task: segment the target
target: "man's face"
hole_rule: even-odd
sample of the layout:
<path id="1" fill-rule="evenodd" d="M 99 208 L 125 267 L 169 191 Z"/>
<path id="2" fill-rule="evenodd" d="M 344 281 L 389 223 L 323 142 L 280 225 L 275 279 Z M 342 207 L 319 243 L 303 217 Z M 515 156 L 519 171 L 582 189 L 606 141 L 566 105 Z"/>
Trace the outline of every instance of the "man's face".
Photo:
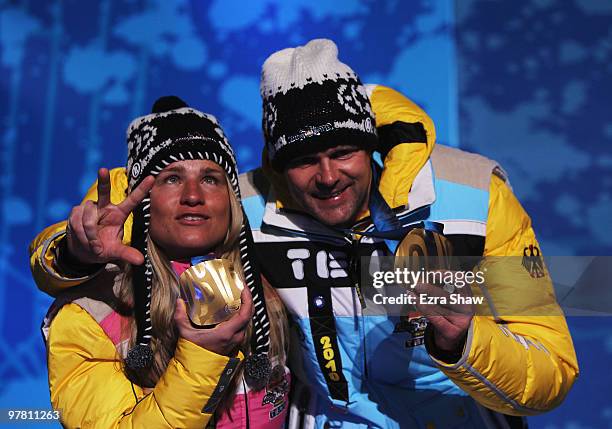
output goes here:
<path id="1" fill-rule="evenodd" d="M 162 248 L 170 259 L 183 259 L 212 252 L 222 244 L 229 228 L 230 220 L 230 211 L 229 192 L 225 171 L 218 165 L 208 160 L 189 160 L 171 163 L 156 178 L 151 193 L 151 212 L 150 235 L 152 240 Z"/>
<path id="2" fill-rule="evenodd" d="M 326 225 L 347 227 L 352 225 L 360 214 L 367 209 L 371 176 L 371 158 L 370 153 L 354 146 L 345 145 L 335 147 L 313 154 L 300 157 L 290 162 L 284 173 L 290 194 L 302 209 Z"/>

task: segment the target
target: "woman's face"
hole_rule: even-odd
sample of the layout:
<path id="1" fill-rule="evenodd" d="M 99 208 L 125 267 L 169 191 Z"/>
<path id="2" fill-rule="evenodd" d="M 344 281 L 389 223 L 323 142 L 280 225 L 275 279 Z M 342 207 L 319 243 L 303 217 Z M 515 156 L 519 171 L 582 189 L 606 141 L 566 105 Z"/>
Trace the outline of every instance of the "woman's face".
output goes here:
<path id="1" fill-rule="evenodd" d="M 218 164 L 206 160 L 186 160 L 172 163 L 159 173 L 151 190 L 150 225 L 149 234 L 154 242 L 161 247 L 171 260 L 185 259 L 214 252 L 223 242 L 230 226 L 230 211 L 229 190 L 225 172 Z"/>

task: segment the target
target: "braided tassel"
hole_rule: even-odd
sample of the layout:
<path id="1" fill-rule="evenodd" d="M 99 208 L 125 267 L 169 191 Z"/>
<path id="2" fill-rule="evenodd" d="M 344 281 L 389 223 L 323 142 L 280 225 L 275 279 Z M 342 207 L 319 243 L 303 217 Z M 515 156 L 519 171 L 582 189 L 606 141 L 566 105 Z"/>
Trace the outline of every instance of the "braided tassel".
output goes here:
<path id="1" fill-rule="evenodd" d="M 266 308 L 265 300 L 259 266 L 249 254 L 249 250 L 253 249 L 253 240 L 251 231 L 247 216 L 243 211 L 244 222 L 240 234 L 240 254 L 247 285 L 251 291 L 255 313 L 253 320 L 253 334 L 251 338 L 251 346 L 252 354 L 247 357 L 245 363 L 245 378 L 250 387 L 257 391 L 260 390 L 268 384 L 271 372 L 271 364 L 268 355 L 270 340 L 270 325 Z"/>

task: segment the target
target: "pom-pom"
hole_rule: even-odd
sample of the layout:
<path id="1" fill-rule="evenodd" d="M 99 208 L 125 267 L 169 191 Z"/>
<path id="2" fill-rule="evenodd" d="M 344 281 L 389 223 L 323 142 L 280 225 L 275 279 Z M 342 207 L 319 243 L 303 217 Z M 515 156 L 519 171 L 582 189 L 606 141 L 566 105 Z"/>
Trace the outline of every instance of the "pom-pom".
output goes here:
<path id="1" fill-rule="evenodd" d="M 136 344 L 128 353 L 125 362 L 128 368 L 132 370 L 138 370 L 150 367 L 152 363 L 153 359 L 153 351 L 149 345 Z"/>
<path id="2" fill-rule="evenodd" d="M 244 377 L 247 383 L 253 390 L 258 391 L 264 388 L 268 383 L 272 370 L 270 360 L 266 354 L 259 353 L 248 356 L 245 361 Z"/>
<path id="3" fill-rule="evenodd" d="M 152 108 L 152 113 L 159 113 L 173 110 L 185 107 L 189 107 L 183 100 L 176 96 L 164 96 L 157 99 Z"/>

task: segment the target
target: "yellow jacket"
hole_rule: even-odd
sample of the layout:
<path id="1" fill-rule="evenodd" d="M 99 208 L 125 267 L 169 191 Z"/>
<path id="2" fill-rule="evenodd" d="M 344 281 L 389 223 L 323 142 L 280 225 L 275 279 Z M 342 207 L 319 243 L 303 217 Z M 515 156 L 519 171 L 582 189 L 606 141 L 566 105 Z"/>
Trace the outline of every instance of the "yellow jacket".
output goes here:
<path id="1" fill-rule="evenodd" d="M 114 311 L 108 305 L 118 269 L 111 264 L 93 276 L 71 279 L 58 272 L 53 262 L 53 253 L 57 242 L 64 234 L 66 222 L 61 222 L 46 229 L 34 240 L 30 247 L 32 273 L 40 289 L 56 297 L 64 292 L 52 306 L 43 326 L 47 344 L 49 383 L 53 408 L 60 411 L 62 425 L 67 427 L 98 428 L 204 428 L 212 416 L 224 390 L 229 384 L 242 357 L 230 358 L 207 350 L 180 337 L 174 355 L 154 389 L 147 391 L 129 381 L 123 371 L 120 355 L 126 351 L 121 343 L 115 344 L 103 328 L 106 317 Z M 116 169 L 111 173 L 113 189 L 112 202 L 116 203 L 121 200 L 117 191 L 126 189 L 127 183 L 123 170 Z M 96 198 L 95 185 L 87 194 L 87 199 Z M 126 222 L 125 237 L 130 237 L 131 222 Z"/>
<path id="2" fill-rule="evenodd" d="M 525 248 L 531 245 L 539 248 L 529 217 L 513 194 L 502 171 L 485 158 L 448 148 L 434 148 L 435 132 L 432 121 L 420 108 L 400 94 L 388 88 L 377 86 L 371 92 L 370 97 L 379 127 L 399 122 L 423 124 L 428 142 L 421 144 L 398 144 L 387 154 L 379 188 L 382 195 L 391 207 L 407 206 L 409 194 L 417 175 L 428 160 L 447 167 L 438 169 L 447 173 L 446 179 L 474 183 L 488 190 L 489 199 L 484 248 L 485 264 L 489 264 L 492 273 L 499 273 L 488 277 L 486 288 L 474 291 L 487 297 L 487 308 L 479 310 L 470 327 L 463 355 L 455 364 L 447 364 L 432 358 L 442 371 L 456 384 L 481 404 L 493 410 L 512 415 L 531 415 L 550 410 L 562 402 L 578 375 L 578 364 L 570 335 L 563 315 L 556 301 L 550 277 L 533 278 L 519 263 L 508 267 L 494 257 L 511 256 L 521 259 L 524 255 Z M 82 283 L 87 278 L 69 279 L 58 272 L 53 263 L 55 245 L 62 236 L 66 222 L 61 222 L 46 229 L 35 239 L 30 248 L 32 272 L 40 289 L 54 296 L 64 289 Z M 124 168 L 111 170 L 112 200 L 115 204 L 124 197 L 127 184 Z M 465 170 L 465 162 L 474 167 L 490 168 L 483 185 L 482 176 Z M 95 183 L 84 198 L 96 200 Z M 131 222 L 127 220 L 124 235 L 128 238 Z M 530 311 L 529 305 L 537 305 L 539 312 Z M 523 313 L 516 302 L 525 304 Z M 50 377 L 57 370 L 50 366 Z M 286 200 L 278 204 L 291 205 Z"/>
<path id="3" fill-rule="evenodd" d="M 445 180 L 477 186 L 477 174 L 466 167 L 489 169 L 489 199 L 484 248 L 484 261 L 478 269 L 488 271 L 486 287 L 475 290 L 473 294 L 486 296 L 486 304 L 478 308 L 469 331 L 463 355 L 457 362 L 451 365 L 434 359 L 444 373 L 460 387 L 480 403 L 494 410 L 511 415 L 532 415 L 552 409 L 562 402 L 578 375 L 578 364 L 571 337 L 563 313 L 557 304 L 551 280 L 547 272 L 541 277 L 534 279 L 521 263 L 525 252 L 530 246 L 539 247 L 530 219 L 512 192 L 502 170 L 496 165 L 492 170 L 486 166 L 487 159 L 446 147 L 439 155 L 434 154 L 435 131 L 431 119 L 417 106 L 397 92 L 379 85 L 372 90 L 371 101 L 377 116 L 377 128 L 397 122 L 423 123 L 427 136 L 427 144 L 400 144 L 391 149 L 385 160 L 380 191 L 392 208 L 407 204 L 406 198 L 418 172 L 427 159 L 433 159 L 436 173 L 446 175 Z"/>
<path id="4" fill-rule="evenodd" d="M 48 360 L 49 382 L 53 408 L 60 411 L 61 421 L 65 427 L 98 428 L 204 428 L 214 412 L 214 407 L 210 407 L 209 401 L 221 384 L 220 380 L 227 371 L 235 369 L 239 359 L 218 355 L 181 338 L 178 341 L 174 357 L 170 361 L 165 372 L 151 392 L 145 393 L 142 388 L 131 383 L 123 373 L 116 348 L 99 325 L 86 310 L 76 304 L 67 304 L 61 308 L 51 323 L 48 338 Z"/>

